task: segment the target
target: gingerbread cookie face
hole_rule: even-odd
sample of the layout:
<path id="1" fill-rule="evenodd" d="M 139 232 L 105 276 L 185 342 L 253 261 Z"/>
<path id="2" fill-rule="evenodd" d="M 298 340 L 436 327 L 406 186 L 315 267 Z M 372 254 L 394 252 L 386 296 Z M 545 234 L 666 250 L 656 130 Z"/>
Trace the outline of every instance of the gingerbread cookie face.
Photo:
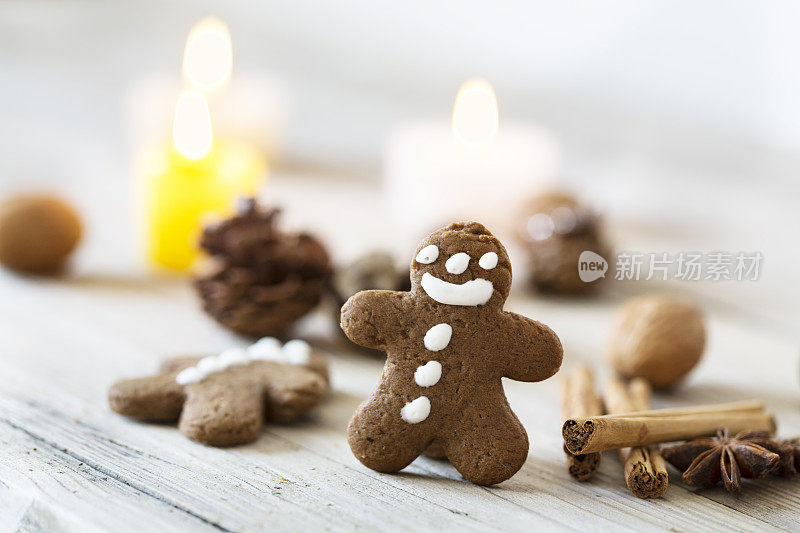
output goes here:
<path id="1" fill-rule="evenodd" d="M 438 304 L 469 307 L 486 306 L 502 306 L 510 291 L 511 279 L 511 265 L 506 251 L 502 244 L 480 224 L 470 223 L 455 227 L 451 226 L 435 232 L 422 242 L 416 251 L 411 266 L 412 292 L 423 294 Z"/>
<path id="2" fill-rule="evenodd" d="M 193 440 L 212 446 L 233 446 L 256 440 L 262 431 L 264 421 L 288 422 L 304 414 L 321 402 L 328 391 L 327 364 L 319 354 L 315 354 L 305 341 L 294 340 L 282 345 L 274 338 L 265 338 L 246 349 L 231 349 L 214 356 L 177 358 L 166 361 L 157 375 L 120 381 L 112 386 L 109 392 L 110 408 L 120 414 L 142 420 L 168 422 L 177 420 L 180 431 Z"/>
<path id="3" fill-rule="evenodd" d="M 387 352 L 387 362 L 376 392 L 360 406 L 349 425 L 348 440 L 355 455 L 364 465 L 382 472 L 394 472 L 406 466 L 434 443 L 467 480 L 482 484 L 495 484 L 511 477 L 524 463 L 528 450 L 527 435 L 506 401 L 501 380 L 502 376 L 522 381 L 540 381 L 553 375 L 561 365 L 562 349 L 558 338 L 547 326 L 502 309 L 511 286 L 511 268 L 505 248 L 479 223 L 454 224 L 432 234 L 416 249 L 412 265 L 412 291 L 364 291 L 352 297 L 342 308 L 341 327 L 350 339 L 359 344 Z"/>

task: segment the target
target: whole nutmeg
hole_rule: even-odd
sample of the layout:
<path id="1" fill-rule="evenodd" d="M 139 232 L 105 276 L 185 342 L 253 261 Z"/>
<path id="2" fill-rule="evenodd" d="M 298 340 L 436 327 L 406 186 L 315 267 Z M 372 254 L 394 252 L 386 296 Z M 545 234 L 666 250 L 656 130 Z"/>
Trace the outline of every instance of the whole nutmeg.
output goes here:
<path id="1" fill-rule="evenodd" d="M 657 388 L 665 388 L 675 385 L 695 367 L 702 355 L 705 343 L 705 330 L 702 312 L 691 303 L 663 295 L 647 295 L 628 300 L 620 310 L 609 341 L 608 356 L 611 366 L 623 377 L 641 377 Z"/>
<path id="2" fill-rule="evenodd" d="M 34 273 L 50 273 L 60 269 L 69 255 L 76 248 L 82 233 L 80 218 L 74 209 L 61 199 L 48 195 L 21 195 L 6 199 L 0 205 L 0 263 L 11 269 Z"/>

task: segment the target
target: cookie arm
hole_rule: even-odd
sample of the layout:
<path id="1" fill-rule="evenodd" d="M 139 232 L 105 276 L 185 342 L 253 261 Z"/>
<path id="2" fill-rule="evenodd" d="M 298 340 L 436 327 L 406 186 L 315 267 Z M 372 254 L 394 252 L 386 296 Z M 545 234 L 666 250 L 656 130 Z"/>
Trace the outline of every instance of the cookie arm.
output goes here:
<path id="1" fill-rule="evenodd" d="M 160 421 L 173 421 L 178 419 L 185 399 L 185 395 L 183 387 L 175 382 L 176 371 L 172 373 L 164 373 L 149 377 L 130 379 L 117 382 L 110 388 L 108 397 L 110 408 L 115 412 L 130 417 L 143 420 Z"/>
<path id="2" fill-rule="evenodd" d="M 340 325 L 347 337 L 355 343 L 368 348 L 384 350 L 389 343 L 400 335 L 403 329 L 404 318 L 405 296 L 410 293 L 384 290 L 370 290 L 360 292 L 351 297 L 343 306 L 341 312 Z"/>
<path id="3" fill-rule="evenodd" d="M 554 375 L 560 368 L 563 355 L 563 349 L 560 341 L 556 334 L 547 326 L 539 322 L 514 313 L 505 312 L 505 326 L 500 337 L 497 353 L 506 357 L 506 364 L 503 376 L 518 381 L 531 382 L 542 381 Z"/>

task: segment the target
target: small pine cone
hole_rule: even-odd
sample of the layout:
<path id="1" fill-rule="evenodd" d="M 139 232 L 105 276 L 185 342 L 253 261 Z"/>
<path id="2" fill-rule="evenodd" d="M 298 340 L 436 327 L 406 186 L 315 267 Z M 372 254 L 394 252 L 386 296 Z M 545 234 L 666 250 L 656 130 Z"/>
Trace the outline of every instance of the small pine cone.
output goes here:
<path id="1" fill-rule="evenodd" d="M 374 289 L 383 290 L 408 291 L 411 287 L 409 268 L 399 268 L 394 259 L 390 254 L 383 252 L 372 252 L 337 268 L 331 279 L 330 290 L 336 304 L 333 309 L 333 319 L 337 329 L 345 339 L 346 337 L 340 327 L 340 316 L 341 308 L 350 297 L 361 291 Z M 368 353 L 383 354 L 382 352 L 351 343 L 352 346 Z"/>
<path id="2" fill-rule="evenodd" d="M 578 272 L 578 264 L 581 253 L 585 251 L 591 251 L 610 261 L 610 249 L 602 236 L 601 225 L 599 216 L 566 192 L 549 192 L 532 198 L 527 204 L 519 225 L 519 237 L 528 254 L 532 272 L 532 284 L 541 291 L 569 294 L 575 294 L 593 291 L 603 279 L 591 283 L 582 282 Z"/>
<path id="3" fill-rule="evenodd" d="M 248 199 L 241 204 L 239 212 L 233 217 L 206 228 L 201 239 L 201 245 L 217 262 L 216 268 L 195 280 L 195 286 L 203 302 L 204 310 L 219 322 L 235 332 L 250 336 L 283 336 L 298 319 L 316 307 L 326 290 L 331 271 L 328 253 L 320 241 L 308 234 L 284 234 L 275 226 L 278 210 L 260 211 L 254 200 Z"/>
<path id="4" fill-rule="evenodd" d="M 406 291 L 410 290 L 410 274 L 408 268 L 402 269 L 397 266 L 394 259 L 390 254 L 383 252 L 372 252 L 338 268 L 331 279 L 331 289 L 339 308 L 352 296 L 360 291 L 374 289 Z M 337 308 L 337 325 L 339 320 Z"/>

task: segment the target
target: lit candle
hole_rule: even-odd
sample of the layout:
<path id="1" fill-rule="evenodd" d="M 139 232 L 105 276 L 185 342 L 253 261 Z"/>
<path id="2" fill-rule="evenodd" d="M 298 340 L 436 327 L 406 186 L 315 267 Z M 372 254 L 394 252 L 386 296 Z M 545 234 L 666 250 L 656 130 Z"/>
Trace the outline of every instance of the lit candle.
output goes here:
<path id="1" fill-rule="evenodd" d="M 141 158 L 138 173 L 144 180 L 143 202 L 144 206 L 146 254 L 151 264 L 157 267 L 175 270 L 185 270 L 191 267 L 199 255 L 198 240 L 203 223 L 214 216 L 221 217 L 232 213 L 236 198 L 245 195 L 254 195 L 266 172 L 266 162 L 260 152 L 250 145 L 232 140 L 214 141 L 207 102 L 203 94 L 195 90 L 188 90 L 179 97 L 174 114 L 173 143 L 146 149 Z"/>
<path id="2" fill-rule="evenodd" d="M 287 85 L 279 76 L 268 72 L 233 68 L 233 51 L 231 35 L 224 22 L 214 17 L 207 17 L 195 23 L 187 38 L 182 62 L 183 80 L 178 74 L 177 66 L 173 72 L 152 73 L 136 82 L 127 93 L 125 101 L 128 135 L 132 153 L 136 154 L 153 139 L 168 136 L 171 126 L 171 119 L 176 99 L 187 85 L 205 93 L 213 120 L 215 134 L 222 138 L 234 137 L 252 144 L 264 153 L 271 162 L 280 156 L 285 138 L 291 102 Z"/>
<path id="3" fill-rule="evenodd" d="M 217 142 L 214 138 L 208 100 L 226 92 L 232 69 L 232 49 L 229 31 L 222 21 L 208 17 L 194 26 L 187 39 L 183 63 L 184 78 L 190 88 L 181 92 L 175 107 L 172 129 L 172 141 L 147 147 L 137 161 L 138 167 L 136 174 L 143 181 L 144 237 L 147 257 L 153 266 L 180 271 L 191 268 L 199 254 L 198 241 L 203 222 L 232 213 L 236 197 L 254 195 L 266 173 L 266 159 L 254 143 L 222 136 Z"/>
<path id="4" fill-rule="evenodd" d="M 457 94 L 450 123 L 444 119 L 432 119 L 410 122 L 396 129 L 390 137 L 384 156 L 384 189 L 387 206 L 397 222 L 404 238 L 416 239 L 438 226 L 457 219 L 480 220 L 496 233 L 510 235 L 513 228 L 514 209 L 535 191 L 553 180 L 560 168 L 560 153 L 557 142 L 550 132 L 533 124 L 499 120 L 496 97 L 492 86 L 483 79 L 470 79 L 464 83 Z"/>

